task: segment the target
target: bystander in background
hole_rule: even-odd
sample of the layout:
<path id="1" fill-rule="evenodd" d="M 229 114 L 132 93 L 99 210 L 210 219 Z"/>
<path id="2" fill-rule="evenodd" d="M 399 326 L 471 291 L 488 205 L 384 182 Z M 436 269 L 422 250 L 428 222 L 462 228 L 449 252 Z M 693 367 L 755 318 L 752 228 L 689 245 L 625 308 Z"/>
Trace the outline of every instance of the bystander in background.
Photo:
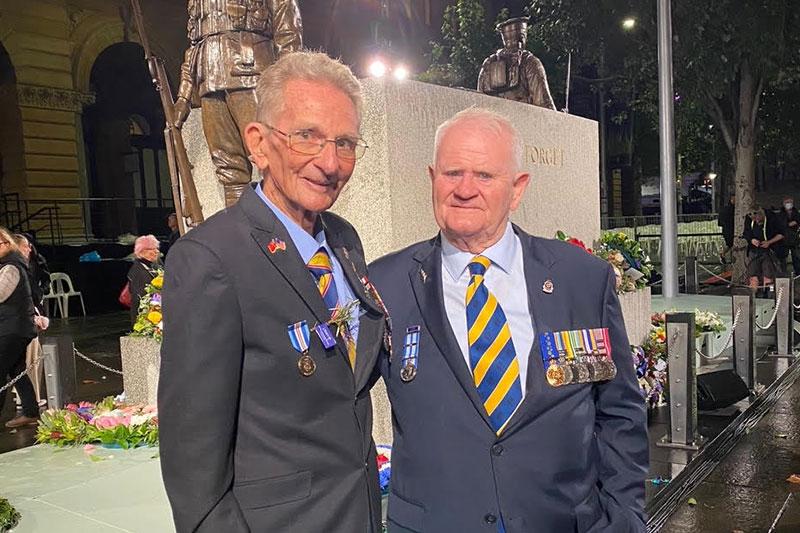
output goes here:
<path id="1" fill-rule="evenodd" d="M 131 321 L 134 325 L 138 316 L 138 311 L 140 299 L 145 293 L 145 288 L 157 274 L 157 269 L 162 268 L 162 264 L 160 260 L 159 241 L 154 235 L 145 235 L 137 238 L 134 245 L 134 253 L 135 257 L 134 262 L 128 273 L 129 288 L 131 297 Z"/>

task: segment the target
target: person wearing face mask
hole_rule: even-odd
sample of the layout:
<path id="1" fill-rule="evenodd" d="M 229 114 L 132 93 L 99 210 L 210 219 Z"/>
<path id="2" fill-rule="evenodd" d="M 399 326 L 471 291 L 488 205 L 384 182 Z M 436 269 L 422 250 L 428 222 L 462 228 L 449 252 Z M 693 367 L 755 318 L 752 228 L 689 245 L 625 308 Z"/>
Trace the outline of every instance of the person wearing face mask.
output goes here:
<path id="1" fill-rule="evenodd" d="M 139 302 L 141 298 L 145 293 L 145 288 L 156 275 L 156 270 L 162 267 L 160 260 L 159 241 L 154 235 L 145 235 L 137 238 L 134 245 L 134 254 L 136 258 L 128 273 L 129 284 L 131 299 L 131 305 L 130 309 L 132 325 L 136 322 L 138 315 Z"/>
<path id="2" fill-rule="evenodd" d="M 798 236 L 798 230 L 800 230 L 800 214 L 794 206 L 793 200 L 790 196 L 783 200 L 783 209 L 781 212 L 784 228 L 784 237 L 783 242 L 785 251 L 782 260 L 785 264 L 786 257 L 790 254 L 794 273 L 796 274 L 800 273 L 800 253 L 798 250 L 798 244 L 800 240 Z"/>

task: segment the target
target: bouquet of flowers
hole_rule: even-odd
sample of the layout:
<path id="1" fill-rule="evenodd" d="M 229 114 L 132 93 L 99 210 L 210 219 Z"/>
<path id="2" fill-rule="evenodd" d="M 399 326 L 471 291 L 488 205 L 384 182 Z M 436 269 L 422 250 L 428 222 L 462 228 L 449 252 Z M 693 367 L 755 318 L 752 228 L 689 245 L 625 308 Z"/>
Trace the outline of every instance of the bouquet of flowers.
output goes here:
<path id="1" fill-rule="evenodd" d="M 637 241 L 629 237 L 624 233 L 607 233 L 603 234 L 594 253 L 600 257 L 610 262 L 620 274 L 621 282 L 617 290 L 621 293 L 628 292 L 645 287 L 653 272 L 653 268 L 649 258 Z"/>
<path id="2" fill-rule="evenodd" d="M 163 319 L 161 311 L 162 291 L 164 279 L 164 274 L 163 270 L 158 270 L 156 276 L 145 288 L 145 294 L 140 300 L 137 320 L 133 327 L 132 336 L 150 337 L 161 343 L 163 336 Z"/>
<path id="3" fill-rule="evenodd" d="M 556 234 L 557 238 L 575 245 L 600 258 L 611 264 L 617 276 L 616 289 L 619 294 L 635 291 L 646 286 L 653 271 L 652 265 L 649 258 L 643 251 L 638 242 L 628 237 L 623 233 L 607 233 L 603 235 L 594 250 L 588 247 L 578 239 L 568 236 L 559 230 Z"/>
<path id="4" fill-rule="evenodd" d="M 12 530 L 19 522 L 21 515 L 10 503 L 7 499 L 0 498 L 0 533 Z"/>
<path id="5" fill-rule="evenodd" d="M 391 447 L 386 445 L 376 445 L 380 489 L 382 495 L 388 494 L 389 490 L 389 484 L 391 472 Z"/>
<path id="6" fill-rule="evenodd" d="M 69 404 L 62 410 L 51 409 L 41 414 L 37 434 L 37 442 L 54 444 L 60 446 L 100 443 L 104 445 L 126 449 L 144 445 L 158 446 L 158 423 L 156 407 L 142 405 L 130 406 L 117 402 L 110 396 L 96 404 L 81 402 L 77 404 Z"/>
<path id="7" fill-rule="evenodd" d="M 696 335 L 698 336 L 702 333 L 710 332 L 717 333 L 724 331 L 726 329 L 719 314 L 709 311 L 701 311 L 695 307 L 694 311 L 695 315 L 695 321 Z"/>
<path id="8" fill-rule="evenodd" d="M 719 314 L 709 311 L 702 311 L 696 308 L 694 309 L 695 319 L 695 337 L 699 337 L 703 333 L 711 332 L 716 333 L 722 332 L 726 329 Z M 651 322 L 659 327 L 664 328 L 666 323 L 666 311 L 651 315 Z M 669 312 L 677 312 L 674 308 Z"/>
<path id="9" fill-rule="evenodd" d="M 648 338 L 642 346 L 632 347 L 632 354 L 642 396 L 649 407 L 664 405 L 666 394 L 667 370 L 666 347 L 666 335 L 663 327 L 653 325 Z"/>

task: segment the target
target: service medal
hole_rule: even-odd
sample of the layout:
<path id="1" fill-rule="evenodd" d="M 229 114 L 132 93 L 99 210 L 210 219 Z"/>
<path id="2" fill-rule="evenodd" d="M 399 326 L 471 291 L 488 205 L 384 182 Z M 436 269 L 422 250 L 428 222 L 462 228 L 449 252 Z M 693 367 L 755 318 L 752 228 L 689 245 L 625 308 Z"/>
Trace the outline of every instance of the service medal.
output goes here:
<path id="1" fill-rule="evenodd" d="M 551 360 L 551 363 L 547 370 L 546 375 L 547 380 L 550 385 L 554 387 L 558 387 L 565 384 L 565 373 L 564 368 L 560 365 L 556 364 L 554 360 Z"/>
<path id="2" fill-rule="evenodd" d="M 403 382 L 409 382 L 415 378 L 417 372 L 417 368 L 412 363 L 408 362 L 403 366 L 400 372 L 400 377 Z"/>
<path id="3" fill-rule="evenodd" d="M 304 354 L 299 358 L 298 363 L 298 368 L 302 376 L 308 377 L 314 374 L 316 369 L 316 364 L 312 357 L 306 354 Z"/>
<path id="4" fill-rule="evenodd" d="M 573 364 L 572 360 L 569 360 L 559 359 L 560 366 L 564 369 L 564 385 L 566 385 L 575 382 L 576 374 L 573 370 Z"/>
<path id="5" fill-rule="evenodd" d="M 590 372 L 587 365 L 580 360 L 576 360 L 574 364 L 574 368 L 575 380 L 576 383 L 585 383 L 590 381 Z"/>
<path id="6" fill-rule="evenodd" d="M 604 377 L 604 380 L 612 380 L 616 377 L 617 371 L 616 365 L 615 365 L 614 361 L 609 358 L 604 362 L 606 370 Z"/>

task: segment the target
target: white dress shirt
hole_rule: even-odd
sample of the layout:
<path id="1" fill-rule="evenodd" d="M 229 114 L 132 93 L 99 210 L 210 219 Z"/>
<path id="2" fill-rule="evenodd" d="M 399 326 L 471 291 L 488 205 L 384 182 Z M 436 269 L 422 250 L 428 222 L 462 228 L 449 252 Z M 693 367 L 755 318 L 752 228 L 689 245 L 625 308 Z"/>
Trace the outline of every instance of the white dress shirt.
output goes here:
<path id="1" fill-rule="evenodd" d="M 534 338 L 534 334 L 529 307 L 528 294 L 524 271 L 522 249 L 520 242 L 509 221 L 505 232 L 500 240 L 480 254 L 492 261 L 484 277 L 484 283 L 489 291 L 495 296 L 506 317 L 519 364 L 521 385 L 524 398 L 526 391 L 526 381 L 529 356 Z M 471 373 L 469 351 L 466 306 L 466 293 L 470 278 L 468 265 L 476 254 L 459 250 L 442 235 L 442 279 L 445 309 L 449 322 L 459 344 L 466 364 Z"/>

